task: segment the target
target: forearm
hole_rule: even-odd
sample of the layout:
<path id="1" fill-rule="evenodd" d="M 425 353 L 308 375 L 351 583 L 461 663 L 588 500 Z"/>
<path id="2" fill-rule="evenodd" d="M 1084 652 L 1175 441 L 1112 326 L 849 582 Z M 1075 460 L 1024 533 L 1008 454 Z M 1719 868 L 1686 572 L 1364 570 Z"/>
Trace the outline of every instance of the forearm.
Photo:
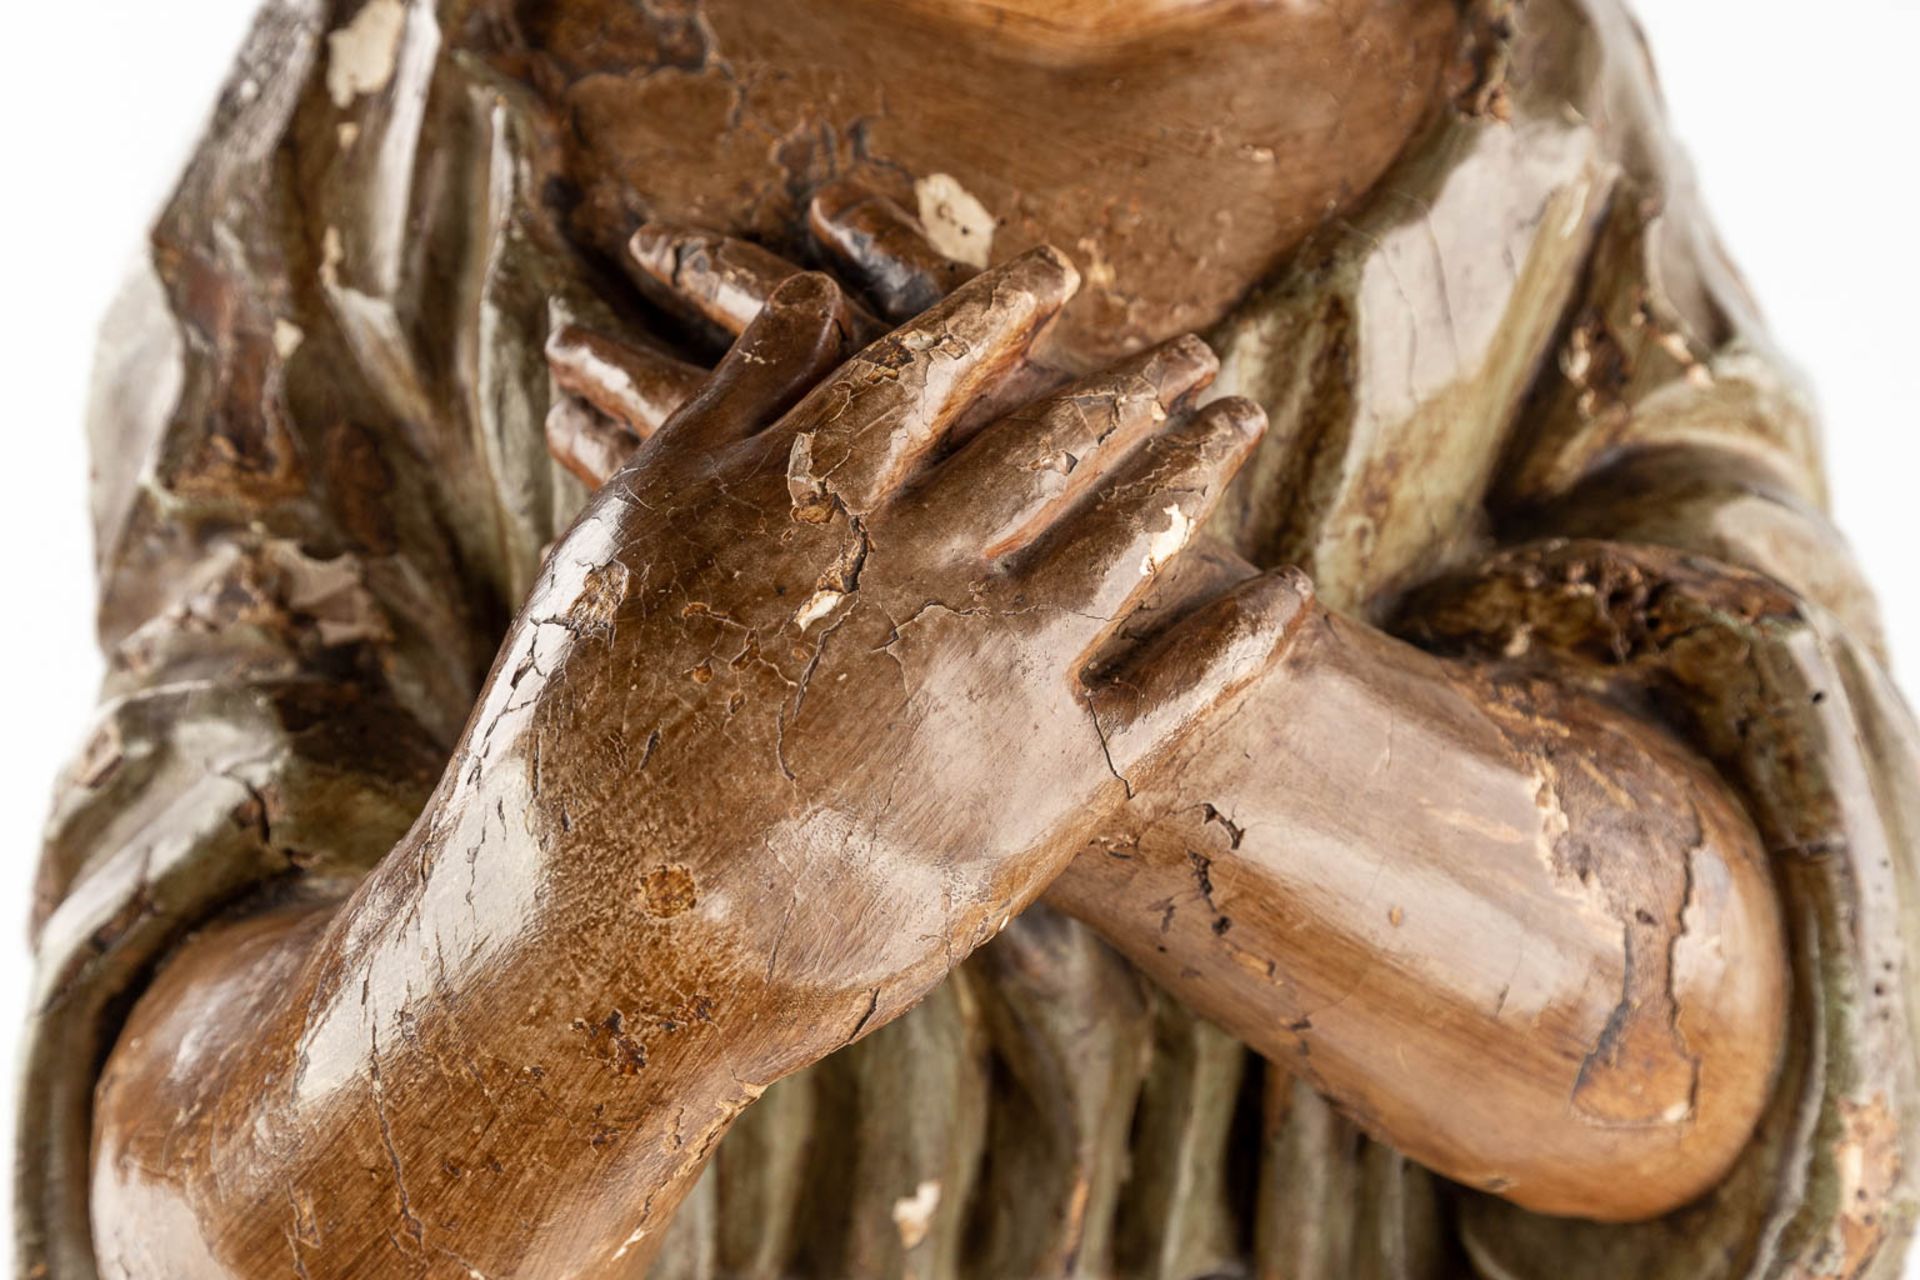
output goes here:
<path id="1" fill-rule="evenodd" d="M 723 1131 L 768 1082 L 878 1025 L 869 973 L 838 983 L 801 966 L 846 937 L 780 905 L 795 894 L 817 911 L 849 909 L 848 898 L 780 881 L 761 857 L 735 875 L 703 866 L 697 885 L 683 864 L 610 846 L 596 867 L 558 875 L 536 842 L 501 821 L 539 811 L 498 802 L 457 807 L 442 825 L 427 820 L 345 901 L 305 900 L 192 938 L 140 1000 L 98 1090 L 93 1218 L 102 1261 L 129 1274 L 282 1275 L 291 1249 L 308 1274 L 466 1274 L 455 1260 L 484 1274 L 628 1275 L 644 1262 Z M 191 1229 L 155 1235 L 155 1221 L 190 1223 Z M 577 890 L 589 876 L 600 880 L 598 901 Z"/>
<path id="2" fill-rule="evenodd" d="M 526 899 L 508 911 L 513 889 L 482 853 L 471 889 L 453 882 L 469 869 L 446 849 L 409 842 L 395 851 L 363 892 L 341 902 L 303 901 L 207 931 L 183 947 L 138 1005 L 100 1083 L 94 1178 L 94 1230 L 103 1263 L 129 1274 L 282 1275 L 290 1247 L 306 1274 L 438 1274 L 457 1260 L 484 1274 L 626 1275 L 646 1258 L 722 1132 L 770 1079 L 770 1061 L 816 1059 L 863 1029 L 868 993 L 774 992 L 766 959 L 745 953 L 778 937 L 779 920 L 738 915 L 739 937 L 673 927 L 692 891 L 669 875 L 639 875 L 623 905 L 650 918 L 658 944 L 617 956 L 607 920 L 557 919 Z M 191 1223 L 191 1229 L 155 1237 L 155 1222 Z"/>
<path id="3" fill-rule="evenodd" d="M 181 949 L 138 1005 L 100 1084 L 94 1172 L 95 1232 L 103 1262 L 128 1274 L 280 1275 L 292 1250 L 307 1275 L 480 1273 L 626 1276 L 639 1273 L 724 1131 L 769 1082 L 847 1045 L 913 1001 L 997 922 L 948 913 L 920 875 L 886 882 L 881 863 L 867 864 L 857 885 L 763 848 L 741 848 L 733 868 L 611 847 L 598 869 L 599 901 L 571 892 L 536 847 L 501 839 L 500 807 L 476 806 L 437 832 L 426 822 L 345 902 L 303 901 L 203 933 Z"/>
<path id="4" fill-rule="evenodd" d="M 343 918 L 328 904 L 304 904 L 210 931 L 183 950 L 141 1002 L 100 1083 L 93 1203 L 97 1251 L 108 1275 L 305 1275 L 628 1274 L 642 1264 L 721 1132 L 758 1090 L 727 1075 L 722 1054 L 701 1065 L 664 1043 L 670 1019 L 644 1007 L 621 1011 L 600 1000 L 569 1023 L 543 1001 L 459 981 L 431 991 L 314 992 L 312 970 L 335 949 Z M 304 1018 L 304 998 L 316 998 L 312 1023 Z"/>
<path id="5" fill-rule="evenodd" d="M 281 1267 L 288 1239 L 325 1238 L 326 1252 L 304 1262 L 315 1278 L 361 1264 L 425 1271 L 456 1257 L 483 1273 L 619 1274 L 643 1261 L 726 1126 L 769 1083 L 836 1050 L 910 1006 L 1023 904 L 1082 832 L 1037 811 L 1009 823 L 972 805 L 972 787 L 901 784 L 901 758 L 955 758 L 948 736 L 915 739 L 904 752 L 848 752 L 855 726 L 907 722 L 1013 732 L 968 696 L 978 683 L 910 665 L 963 641 L 931 617 L 880 673 L 840 684 L 833 654 L 864 662 L 896 627 L 887 611 L 854 601 L 824 666 L 782 647 L 759 662 L 734 661 L 740 629 L 720 610 L 689 609 L 683 589 L 621 577 L 606 530 L 640 508 L 613 492 L 566 539 L 511 634 L 440 789 L 413 830 L 344 904 L 312 904 L 207 935 L 185 948 L 139 1005 L 101 1091 L 95 1218 L 109 1235 L 157 1200 L 213 1253 L 156 1259 L 149 1270 L 249 1275 Z M 1077 813 L 1111 782 L 1083 712 L 1070 702 L 1038 768 Z M 678 632 L 688 655 L 715 654 L 702 679 L 654 673 L 666 642 L 613 645 L 608 594 L 630 591 L 620 626 Z M 847 691 L 830 715 L 794 718 L 794 686 L 806 671 Z M 664 693 L 654 704 L 626 697 L 645 673 Z M 1082 754 L 1077 781 L 1048 752 Z M 725 724 L 730 763 L 702 730 Z M 962 736 L 968 754 L 990 759 L 986 737 Z M 851 775 L 832 787 L 814 779 L 831 766 Z M 754 584 L 754 599 L 782 600 L 776 584 Z M 290 1185 L 312 1197 L 280 1212 Z M 922 676 L 909 704 L 903 672 Z"/>
<path id="6" fill-rule="evenodd" d="M 1160 770 L 1138 780 L 1128 812 L 1057 881 L 1050 900 L 1089 921 L 1179 997 L 1338 1099 L 1383 1138 L 1444 1173 L 1545 1210 L 1603 1217 L 1640 1217 L 1689 1198 L 1717 1178 L 1741 1147 L 1766 1097 L 1783 1030 L 1785 967 L 1778 916 L 1756 836 L 1717 778 L 1652 725 L 1509 668 L 1451 666 L 1358 624 L 1325 614 L 1229 716 Z"/>

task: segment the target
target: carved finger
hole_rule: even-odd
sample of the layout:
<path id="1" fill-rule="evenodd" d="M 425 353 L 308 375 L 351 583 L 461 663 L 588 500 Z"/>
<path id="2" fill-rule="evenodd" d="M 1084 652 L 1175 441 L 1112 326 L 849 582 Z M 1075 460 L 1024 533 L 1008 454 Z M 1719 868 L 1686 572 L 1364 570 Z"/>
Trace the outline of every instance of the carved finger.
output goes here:
<path id="1" fill-rule="evenodd" d="M 631 259 L 641 272 L 640 283 L 658 285 L 648 294 L 734 335 L 743 333 L 781 282 L 802 269 L 757 245 L 710 231 L 667 222 L 648 222 L 637 230 L 628 243 Z"/>
<path id="2" fill-rule="evenodd" d="M 1219 362 L 1203 341 L 1190 335 L 1151 349 L 1025 407 L 983 431 L 942 467 L 928 485 L 926 510 L 931 536 L 962 538 L 968 550 L 993 558 L 1027 547 L 1078 503 L 1193 391 L 1211 382 Z"/>
<path id="3" fill-rule="evenodd" d="M 898 491 L 918 464 L 943 441 L 963 411 L 1020 368 L 1034 340 L 1078 287 L 1078 273 L 1060 251 L 1044 245 L 974 278 L 940 304 L 859 352 L 841 371 L 806 397 L 782 426 L 793 438 L 789 480 L 798 509 L 816 510 L 829 491 L 855 513 L 865 513 Z"/>
<path id="4" fill-rule="evenodd" d="M 1210 718 L 1227 701 L 1276 665 L 1315 609 L 1311 580 L 1296 568 L 1284 568 L 1249 578 L 1168 629 L 1100 679 L 1088 699 L 1110 761 L 1124 779 L 1138 769 L 1150 754 L 1173 745 L 1193 726 Z"/>
<path id="5" fill-rule="evenodd" d="M 897 324 L 925 311 L 978 273 L 974 268 L 948 258 L 931 248 L 918 221 L 894 201 L 857 180 L 843 177 L 818 190 L 809 206 L 809 230 L 818 244 L 832 257 L 847 279 L 863 289 L 884 319 Z"/>
<path id="6" fill-rule="evenodd" d="M 977 269 L 944 256 L 932 248 L 919 221 L 897 203 L 855 179 L 844 178 L 824 186 L 809 205 L 810 233 L 846 280 L 862 289 L 880 312 L 876 338 L 888 323 L 901 323 L 925 311 L 979 273 Z M 965 411 L 951 433 L 953 440 L 965 440 L 980 429 L 1067 382 L 1070 375 L 1038 363 L 1026 363 Z"/>
<path id="7" fill-rule="evenodd" d="M 1103 669 L 1121 661 L 1194 613 L 1260 573 L 1216 534 L 1197 533 L 1178 556 L 1155 573 L 1148 588 L 1122 622 L 1112 630 L 1104 643 L 1090 653 L 1091 668 Z"/>
<path id="8" fill-rule="evenodd" d="M 746 437 L 775 421 L 844 360 L 853 342 L 846 295 L 828 276 L 812 272 L 795 275 L 779 284 L 751 324 L 726 354 L 697 395 L 663 426 L 659 437 L 674 447 L 709 447 Z"/>
<path id="9" fill-rule="evenodd" d="M 744 332 L 779 285 L 804 269 L 766 249 L 742 239 L 677 224 L 649 221 L 629 241 L 629 251 L 644 292 L 668 308 L 717 327 L 725 335 L 737 336 Z M 888 328 L 856 301 L 849 299 L 846 304 L 857 341 L 864 343 L 879 337 Z"/>
<path id="10" fill-rule="evenodd" d="M 1210 404 L 1166 432 L 1148 440 L 1123 466 L 1113 484 L 1091 507 L 1037 548 L 1037 558 L 1024 572 L 1032 600 L 1105 621 L 1089 642 L 1089 651 L 1141 600 L 1162 568 L 1175 559 L 1217 505 L 1234 473 L 1254 448 L 1265 427 L 1265 413 L 1251 401 L 1231 397 Z"/>
<path id="11" fill-rule="evenodd" d="M 640 442 L 632 432 L 578 399 L 563 395 L 555 400 L 546 419 L 545 434 L 550 455 L 590 488 L 598 488 L 626 462 Z"/>
<path id="12" fill-rule="evenodd" d="M 574 324 L 567 324 L 554 331 L 545 347 L 548 366 L 557 385 L 628 428 L 639 441 L 645 439 L 696 392 L 709 376 L 707 371 L 653 350 L 631 345 Z"/>

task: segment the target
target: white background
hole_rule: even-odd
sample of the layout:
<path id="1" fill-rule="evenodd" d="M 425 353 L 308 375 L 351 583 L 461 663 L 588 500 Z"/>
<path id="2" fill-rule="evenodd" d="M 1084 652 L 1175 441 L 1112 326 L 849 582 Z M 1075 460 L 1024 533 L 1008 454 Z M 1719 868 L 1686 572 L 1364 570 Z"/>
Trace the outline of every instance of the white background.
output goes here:
<path id="1" fill-rule="evenodd" d="M 100 669 L 91 641 L 90 555 L 81 422 L 93 329 L 149 219 L 168 190 L 244 30 L 255 0 L 196 0 L 184 6 L 141 0 L 37 0 L 7 4 L 6 73 L 0 80 L 0 299 L 0 460 L 0 562 L 7 622 L 0 629 L 0 671 L 7 700 L 0 717 L 0 1044 L 9 1048 L 22 1015 L 27 889 L 53 774 L 79 738 Z M 1920 0 L 1645 0 L 1643 16 L 1678 130 L 1694 154 L 1709 204 L 1785 347 L 1810 374 L 1825 409 L 1836 511 L 1883 599 L 1900 676 L 1920 680 L 1920 592 L 1910 562 L 1920 550 L 1920 184 Z M 0 1144 L 11 1125 L 11 1099 L 0 1106 Z"/>

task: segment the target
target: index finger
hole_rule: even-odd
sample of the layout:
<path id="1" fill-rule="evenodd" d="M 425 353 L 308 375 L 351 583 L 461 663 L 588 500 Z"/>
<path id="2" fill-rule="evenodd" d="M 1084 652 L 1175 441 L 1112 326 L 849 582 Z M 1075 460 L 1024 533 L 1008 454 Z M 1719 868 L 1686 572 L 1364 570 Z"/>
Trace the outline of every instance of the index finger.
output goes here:
<path id="1" fill-rule="evenodd" d="M 800 273 L 801 268 L 750 242 L 698 228 L 652 220 L 636 230 L 628 245 L 631 261 L 641 271 L 640 283 L 653 282 L 664 289 L 663 301 L 689 311 L 736 337 L 745 330 L 781 282 Z"/>
<path id="2" fill-rule="evenodd" d="M 930 245 L 917 219 L 891 199 L 853 178 L 840 178 L 819 189 L 809 204 L 808 228 L 817 243 L 835 260 L 847 277 L 866 293 L 886 320 L 899 323 L 927 309 L 977 273 L 976 269 L 942 255 Z"/>
<path id="3" fill-rule="evenodd" d="M 740 337 L 760 314 L 767 301 L 783 283 L 803 273 L 803 268 L 764 248 L 739 238 L 670 222 L 650 221 L 636 230 L 627 247 L 634 277 L 648 296 L 672 310 L 716 327 L 722 336 Z M 848 299 L 845 307 L 856 332 L 863 341 L 882 332 L 885 327 L 855 301 Z"/>
<path id="4" fill-rule="evenodd" d="M 1036 337 L 1079 287 L 1078 273 L 1063 253 L 1042 245 L 967 282 L 940 304 L 862 350 L 810 394 L 775 429 L 793 437 L 792 464 L 805 472 L 788 476 L 797 501 L 830 493 L 856 515 L 878 506 L 899 489 L 918 464 L 934 449 L 967 407 L 1020 367 Z"/>

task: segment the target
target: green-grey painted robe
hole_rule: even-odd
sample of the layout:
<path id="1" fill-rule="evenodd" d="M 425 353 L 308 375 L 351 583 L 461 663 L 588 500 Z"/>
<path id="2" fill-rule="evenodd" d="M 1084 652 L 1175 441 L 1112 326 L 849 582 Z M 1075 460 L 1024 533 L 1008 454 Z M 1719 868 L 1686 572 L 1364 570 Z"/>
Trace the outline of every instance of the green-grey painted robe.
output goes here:
<path id="1" fill-rule="evenodd" d="M 1885 670 L 1871 600 L 1826 518 L 1813 417 L 1708 229 L 1667 135 L 1639 38 L 1615 0 L 1527 0 L 1474 101 L 1447 108 L 1353 214 L 1327 224 L 1212 337 L 1225 365 L 1215 392 L 1251 395 L 1274 425 L 1215 528 L 1259 564 L 1300 563 L 1328 604 L 1436 645 L 1523 647 L 1607 627 L 1613 602 L 1581 566 L 1593 542 L 1674 547 L 1701 557 L 1684 581 L 1651 584 L 1681 627 L 1565 655 L 1597 683 L 1632 683 L 1667 701 L 1743 796 L 1777 859 L 1797 967 L 1793 1040 L 1775 1103 L 1733 1177 L 1702 1203 L 1643 1226 L 1601 1226 L 1542 1218 L 1439 1180 L 1356 1131 L 1317 1096 L 1153 989 L 1085 929 L 1040 909 L 1019 920 L 905 1018 L 768 1092 L 729 1135 L 673 1226 L 658 1277 L 815 1275 L 1415 1278 L 1894 1277 L 1915 1212 L 1917 987 L 1904 971 L 1919 902 L 1920 739 Z M 480 0 L 407 0 L 391 75 L 369 94 L 328 79 L 327 36 L 351 18 L 355 0 L 271 0 L 104 336 L 94 432 L 102 638 L 111 663 L 97 726 L 59 793 L 38 880 L 38 956 L 16 1172 L 22 1269 L 67 1280 L 93 1275 L 86 1192 L 92 1077 L 145 976 L 187 929 L 263 885 L 298 877 L 352 880 L 386 852 L 423 805 L 540 552 L 585 496 L 548 458 L 540 429 L 551 393 L 540 348 L 556 317 L 606 318 L 594 273 L 544 212 L 545 108 L 462 43 L 486 16 Z M 1776 606 L 1742 613 L 1714 585 L 1746 569 L 1779 585 Z"/>

